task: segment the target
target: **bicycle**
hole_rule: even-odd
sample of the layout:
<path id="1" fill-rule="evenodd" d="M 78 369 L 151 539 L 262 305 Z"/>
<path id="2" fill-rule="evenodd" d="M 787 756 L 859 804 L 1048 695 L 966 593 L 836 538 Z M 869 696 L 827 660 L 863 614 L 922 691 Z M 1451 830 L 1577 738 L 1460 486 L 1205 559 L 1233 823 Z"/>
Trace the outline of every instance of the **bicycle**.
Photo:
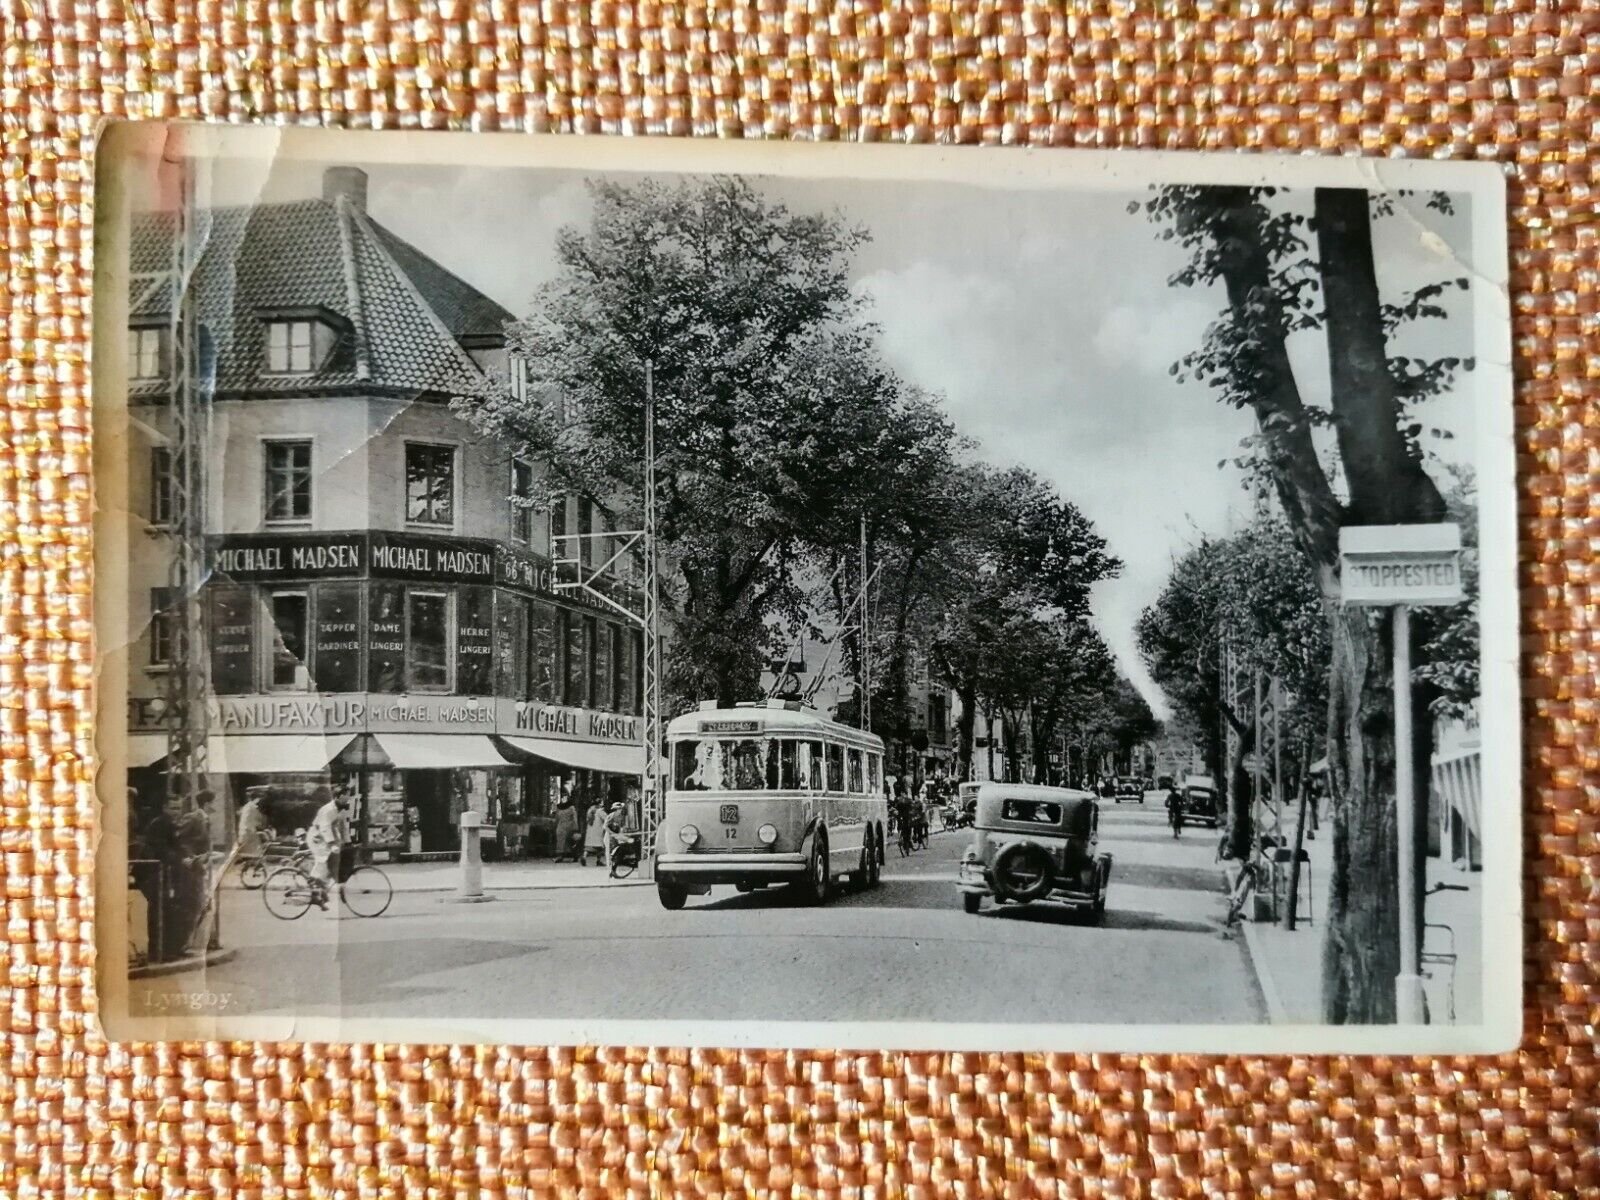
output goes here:
<path id="1" fill-rule="evenodd" d="M 929 843 L 928 822 L 923 817 L 912 822 L 912 850 L 926 849 Z"/>
<path id="2" fill-rule="evenodd" d="M 914 850 L 914 831 L 912 822 L 908 820 L 900 820 L 898 827 L 898 844 L 901 857 L 908 857 Z"/>
<path id="3" fill-rule="evenodd" d="M 272 872 L 280 866 L 288 865 L 308 869 L 310 864 L 310 853 L 301 841 L 290 839 L 279 839 L 267 843 L 259 853 L 252 855 L 239 855 L 237 859 L 240 885 L 246 890 L 257 890 L 262 887 Z"/>
<path id="4" fill-rule="evenodd" d="M 1246 860 L 1241 866 L 1241 873 L 1230 894 L 1224 926 L 1230 928 L 1240 923 L 1247 905 L 1262 883 L 1261 877 L 1262 871 L 1261 865 L 1253 860 Z"/>
<path id="5" fill-rule="evenodd" d="M 296 864 L 278 868 L 268 876 L 261 890 L 265 907 L 277 920 L 296 920 L 314 905 L 325 908 L 329 899 L 329 886 Z M 358 918 L 376 918 L 386 911 L 392 900 L 393 888 L 386 874 L 376 866 L 366 864 L 355 867 L 337 886 L 340 900 Z"/>

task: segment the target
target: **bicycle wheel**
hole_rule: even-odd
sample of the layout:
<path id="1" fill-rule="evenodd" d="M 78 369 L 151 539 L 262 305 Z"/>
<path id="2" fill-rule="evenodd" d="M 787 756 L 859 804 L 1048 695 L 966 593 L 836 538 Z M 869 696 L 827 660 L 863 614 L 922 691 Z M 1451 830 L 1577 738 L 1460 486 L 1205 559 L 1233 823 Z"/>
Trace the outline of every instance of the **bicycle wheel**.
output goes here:
<path id="1" fill-rule="evenodd" d="M 365 865 L 355 868 L 340 888 L 341 898 L 347 907 L 358 917 L 374 918 L 383 914 L 391 903 L 393 891 L 391 883 L 385 873 L 375 866 Z"/>
<path id="2" fill-rule="evenodd" d="M 268 874 L 268 870 L 264 860 L 253 857 L 241 860 L 239 871 L 239 880 L 242 887 L 247 890 L 258 890 L 266 881 Z"/>
<path id="3" fill-rule="evenodd" d="M 633 873 L 637 865 L 637 858 L 632 855 L 626 855 L 614 859 L 610 872 L 611 877 L 617 879 L 625 879 Z"/>
<path id="4" fill-rule="evenodd" d="M 283 867 L 271 873 L 265 881 L 261 889 L 264 903 L 268 911 L 279 920 L 294 920 L 302 916 L 312 904 L 315 886 L 311 878 L 293 867 Z"/>

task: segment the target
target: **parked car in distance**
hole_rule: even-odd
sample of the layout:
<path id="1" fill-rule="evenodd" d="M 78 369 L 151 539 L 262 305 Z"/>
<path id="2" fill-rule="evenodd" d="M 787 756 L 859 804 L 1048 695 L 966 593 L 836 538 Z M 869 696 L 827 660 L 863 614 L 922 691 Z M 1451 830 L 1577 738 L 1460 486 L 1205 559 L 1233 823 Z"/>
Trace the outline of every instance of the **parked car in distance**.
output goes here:
<path id="1" fill-rule="evenodd" d="M 1089 791 L 1033 785 L 986 783 L 978 788 L 973 842 L 962 859 L 958 883 L 964 909 L 970 914 L 979 913 L 986 896 L 1003 903 L 1028 903 L 1047 900 L 1064 904 L 1098 922 L 1104 915 L 1112 855 L 1098 851 L 1098 799 Z"/>
<path id="2" fill-rule="evenodd" d="M 1168 791 L 1174 787 L 1175 783 L 1173 776 L 1165 774 L 1158 777 L 1157 784 L 1157 790 Z"/>
<path id="3" fill-rule="evenodd" d="M 1218 828 L 1221 822 L 1221 812 L 1218 790 L 1212 777 L 1205 775 L 1190 775 L 1185 777 L 1180 789 L 1183 800 L 1181 815 L 1182 825 L 1200 825 L 1210 828 Z"/>
<path id="4" fill-rule="evenodd" d="M 1136 776 L 1121 776 L 1116 779 L 1114 783 L 1113 795 L 1117 803 L 1121 803 L 1124 799 L 1135 800 L 1143 804 L 1145 789 L 1143 780 Z"/>

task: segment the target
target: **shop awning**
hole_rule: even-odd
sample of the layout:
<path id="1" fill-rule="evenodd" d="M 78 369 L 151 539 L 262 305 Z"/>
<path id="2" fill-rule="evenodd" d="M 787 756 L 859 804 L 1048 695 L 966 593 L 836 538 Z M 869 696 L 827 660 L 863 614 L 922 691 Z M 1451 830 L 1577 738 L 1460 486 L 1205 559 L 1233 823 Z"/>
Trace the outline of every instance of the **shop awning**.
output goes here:
<path id="1" fill-rule="evenodd" d="M 373 736 L 378 747 L 397 770 L 481 768 L 506 767 L 509 759 L 496 746 L 487 734 L 471 734 L 382 733 Z"/>
<path id="2" fill-rule="evenodd" d="M 349 734 L 325 736 L 320 734 L 283 735 L 241 734 L 209 737 L 207 744 L 208 765 L 218 773 L 241 774 L 317 773 L 325 770 L 330 762 L 352 740 Z"/>
<path id="3" fill-rule="evenodd" d="M 168 752 L 168 739 L 165 733 L 137 733 L 128 735 L 125 748 L 125 760 L 127 768 L 141 768 L 151 766 L 166 757 Z"/>
<path id="4" fill-rule="evenodd" d="M 643 745 L 601 743 L 518 736 L 499 739 L 515 751 L 575 768 L 622 774 L 640 775 L 644 767 L 644 750 Z"/>

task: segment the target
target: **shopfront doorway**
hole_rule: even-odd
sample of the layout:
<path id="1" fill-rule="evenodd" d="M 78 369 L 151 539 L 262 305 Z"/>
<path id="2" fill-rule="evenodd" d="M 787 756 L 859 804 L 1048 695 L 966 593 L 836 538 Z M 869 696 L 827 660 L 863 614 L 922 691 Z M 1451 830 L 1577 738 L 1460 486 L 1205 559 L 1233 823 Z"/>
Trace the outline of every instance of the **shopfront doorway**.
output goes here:
<path id="1" fill-rule="evenodd" d="M 422 853 L 450 853 L 460 849 L 451 771 L 439 769 L 418 769 L 405 772 L 405 787 L 406 803 L 420 837 Z"/>

